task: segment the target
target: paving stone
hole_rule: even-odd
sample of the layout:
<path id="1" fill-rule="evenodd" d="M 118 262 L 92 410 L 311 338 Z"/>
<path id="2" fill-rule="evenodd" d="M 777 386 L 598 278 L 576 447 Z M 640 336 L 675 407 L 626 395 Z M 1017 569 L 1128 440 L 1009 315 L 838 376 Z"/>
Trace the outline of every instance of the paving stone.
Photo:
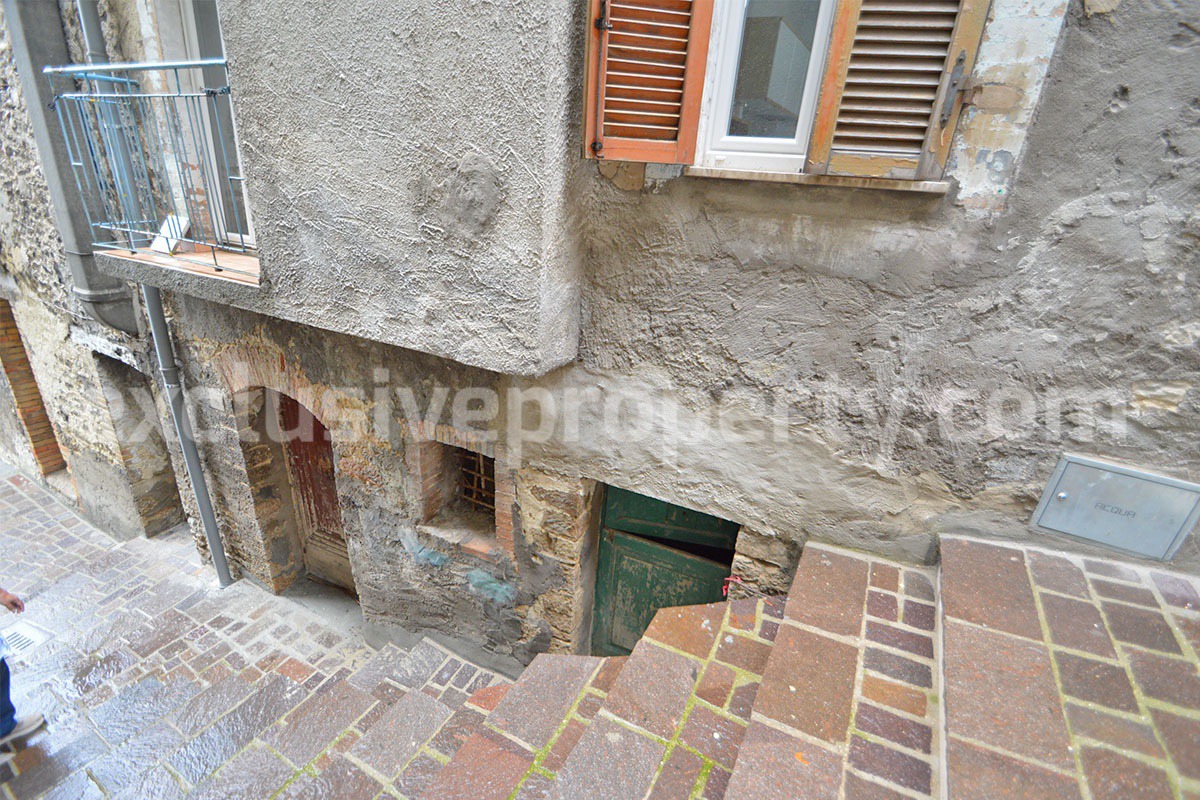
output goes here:
<path id="1" fill-rule="evenodd" d="M 1062 688 L 1065 694 L 1079 700 L 1126 712 L 1138 712 L 1138 704 L 1123 667 L 1092 659 L 1083 658 L 1067 653 L 1060 652 L 1055 654 Z"/>
<path id="2" fill-rule="evenodd" d="M 929 604 L 906 600 L 903 607 L 903 624 L 925 631 L 933 631 L 936 625 L 936 607 Z"/>
<path id="3" fill-rule="evenodd" d="M 763 673 L 772 649 L 771 645 L 749 637 L 727 632 L 723 632 L 716 653 L 715 658 L 720 661 L 758 675 Z"/>
<path id="4" fill-rule="evenodd" d="M 535 658 L 489 716 L 488 724 L 505 732 L 528 745 L 536 752 L 546 745 L 565 719 L 569 710 L 601 664 L 601 659 L 588 657 L 540 654 Z"/>
<path id="5" fill-rule="evenodd" d="M 726 609 L 726 603 L 707 604 L 659 609 L 643 636 L 705 660 L 709 656 L 713 643 L 720 632 Z"/>
<path id="6" fill-rule="evenodd" d="M 925 717 L 927 708 L 927 697 L 925 693 L 904 685 L 868 674 L 862 677 L 861 691 L 863 696 L 877 703 L 906 712 L 918 717 Z"/>
<path id="7" fill-rule="evenodd" d="M 718 609 L 723 605 L 727 605 L 729 610 L 727 628 L 744 631 L 752 633 L 756 630 L 757 622 L 758 599 L 753 597 L 731 600 L 726 604 L 714 604 Z"/>
<path id="8" fill-rule="evenodd" d="M 441 726 L 453 713 L 451 709 L 421 692 L 409 692 L 389 708 L 376 724 L 349 751 L 349 755 L 361 761 L 379 773 L 390 778 L 396 776 L 404 765 L 417 754 L 421 747 L 438 732 Z"/>
<path id="9" fill-rule="evenodd" d="M 591 723 L 558 776 L 551 797 L 555 800 L 612 800 L 644 796 L 652 783 L 665 750 L 663 745 L 650 738 L 635 732 L 601 716 Z M 626 669 L 634 664 L 636 658 L 632 658 Z"/>
<path id="10" fill-rule="evenodd" d="M 889 740 L 913 750 L 930 753 L 932 744 L 932 730 L 929 725 L 902 717 L 881 708 L 864 703 L 859 703 L 854 720 L 856 729 L 861 732 Z"/>
<path id="11" fill-rule="evenodd" d="M 47 792 L 79 770 L 101 757 L 108 752 L 108 748 L 98 736 L 89 732 L 63 743 L 55 742 L 31 746 L 17 753 L 13 763 L 20 769 L 20 774 L 8 781 L 6 786 L 15 798 L 36 798 Z"/>
<path id="12" fill-rule="evenodd" d="M 606 693 L 611 689 L 628 659 L 626 656 L 606 657 L 602 666 L 593 679 L 591 684 L 593 688 Z"/>
<path id="13" fill-rule="evenodd" d="M 746 729 L 744 724 L 731 718 L 715 713 L 704 707 L 698 705 L 693 708 L 686 721 L 680 734 L 680 741 L 718 764 L 732 768 Z"/>
<path id="14" fill-rule="evenodd" d="M 899 621 L 899 610 L 896 596 L 872 590 L 867 593 L 867 615 L 893 622 Z"/>
<path id="15" fill-rule="evenodd" d="M 1116 562 L 1085 559 L 1084 564 L 1085 571 L 1091 575 L 1096 575 L 1123 580 L 1134 583 L 1140 583 L 1141 579 L 1137 571 L 1131 567 Z"/>
<path id="16" fill-rule="evenodd" d="M 1200 710 L 1200 677 L 1197 673 L 1197 665 L 1190 662 L 1143 652 L 1130 652 L 1129 661 L 1135 682 L 1148 697 L 1193 709 Z"/>
<path id="17" fill-rule="evenodd" d="M 533 755 L 496 732 L 484 730 L 467 740 L 452 762 L 439 770 L 422 794 L 427 800 L 501 800 L 510 796 L 532 763 Z"/>
<path id="18" fill-rule="evenodd" d="M 726 794 L 727 800 L 780 800 L 784 798 L 837 798 L 842 778 L 842 758 L 830 751 L 757 722 L 752 722 L 744 739 Z"/>
<path id="19" fill-rule="evenodd" d="M 562 729 L 550 750 L 546 755 L 541 765 L 545 769 L 555 773 L 561 769 L 586 729 L 586 724 L 572 717 Z"/>
<path id="20" fill-rule="evenodd" d="M 1027 554 L 1029 566 L 1035 582 L 1040 588 L 1085 599 L 1089 598 L 1088 584 L 1081 569 L 1066 558 L 1030 550 Z"/>
<path id="21" fill-rule="evenodd" d="M 1041 602 L 1053 643 L 1060 646 L 1089 652 L 1103 657 L 1116 658 L 1116 653 L 1099 611 L 1093 604 L 1049 594 L 1041 594 Z"/>
<path id="22" fill-rule="evenodd" d="M 418 689 L 431 679 L 448 657 L 447 653 L 428 639 L 422 639 L 395 668 L 390 678 L 402 687 L 410 689 Z"/>
<path id="23" fill-rule="evenodd" d="M 900 793 L 892 789 L 859 776 L 852 772 L 847 772 L 845 776 L 844 791 L 844 800 L 909 800 L 909 796 Z"/>
<path id="24" fill-rule="evenodd" d="M 440 686 L 445 686 L 460 668 L 463 662 L 455 658 L 451 658 L 445 662 L 431 680 L 431 682 Z"/>
<path id="25" fill-rule="evenodd" d="M 1073 736 L 1084 737 L 1112 745 L 1125 751 L 1136 752 L 1155 758 L 1164 757 L 1164 753 L 1153 729 L 1147 724 L 1082 706 L 1067 703 L 1066 714 Z"/>
<path id="26" fill-rule="evenodd" d="M 137 732 L 128 738 L 119 746 L 88 764 L 88 769 L 107 792 L 118 795 L 143 775 L 153 769 L 182 743 L 182 738 L 179 733 L 165 723 L 161 722 Z"/>
<path id="27" fill-rule="evenodd" d="M 732 773 L 717 765 L 712 765 L 698 800 L 723 800 L 726 794 Z"/>
<path id="28" fill-rule="evenodd" d="M 945 615 L 1028 638 L 1041 641 L 1042 633 L 1022 551 L 971 540 L 942 539 L 941 598 Z"/>
<path id="29" fill-rule="evenodd" d="M 1070 748 L 1057 687 L 1051 667 L 1049 655 L 1044 645 L 1021 641 L 998 633 L 947 620 L 945 627 L 944 665 L 947 724 L 947 731 L 1067 769 L 1075 763 Z"/>
<path id="30" fill-rule="evenodd" d="M 253 692 L 253 685 L 244 680 L 239 676 L 229 676 L 217 682 L 191 699 L 173 716 L 172 723 L 186 736 L 192 736 L 211 724 L 224 713 L 236 706 Z"/>
<path id="31" fill-rule="evenodd" d="M 1151 714 L 1155 725 L 1173 762 L 1183 776 L 1200 781 L 1200 720 L 1195 717 L 1185 717 L 1161 709 L 1151 708 Z"/>
<path id="32" fill-rule="evenodd" d="M 406 798 L 419 798 L 435 775 L 440 771 L 443 765 L 440 761 L 436 760 L 425 754 L 421 754 L 414 758 L 393 783 L 394 787 Z"/>
<path id="33" fill-rule="evenodd" d="M 899 569 L 894 566 L 877 563 L 872 563 L 870 569 L 870 577 L 869 582 L 870 586 L 885 590 L 894 593 L 899 591 Z"/>
<path id="34" fill-rule="evenodd" d="M 1111 751 L 1094 748 L 1084 748 L 1081 757 L 1085 776 L 1093 800 L 1171 800 L 1174 796 L 1167 774 L 1162 770 Z"/>
<path id="35" fill-rule="evenodd" d="M 506 683 L 485 687 L 474 692 L 469 699 L 468 702 L 473 706 L 487 712 L 494 710 L 496 706 L 507 693 L 512 685 Z"/>
<path id="36" fill-rule="evenodd" d="M 976 746 L 951 737 L 947 749 L 948 797 L 959 800 L 1080 800 L 1081 794 L 1076 779 L 1012 757 Z"/>
<path id="37" fill-rule="evenodd" d="M 340 756 L 335 756 L 330 765 L 315 776 L 303 778 L 292 784 L 279 800 L 361 800 L 371 800 L 381 792 L 381 785 L 356 766 Z M 243 800 L 254 800 L 254 796 L 242 795 Z M 237 795 L 230 795 L 231 800 Z"/>
<path id="38" fill-rule="evenodd" d="M 1103 602 L 1102 607 L 1114 637 L 1119 641 L 1167 653 L 1182 654 L 1181 649 L 1170 626 L 1160 612 L 1109 602 Z"/>
<path id="39" fill-rule="evenodd" d="M 700 757 L 680 747 L 676 747 L 667 759 L 655 781 L 648 800 L 675 800 L 691 797 L 696 782 L 704 763 Z"/>
<path id="40" fill-rule="evenodd" d="M 88 713 L 101 734 L 110 745 L 116 746 L 138 730 L 166 715 L 200 692 L 200 687 L 194 683 L 180 680 L 164 683 L 154 678 L 146 678 L 121 691 L 110 700 Z"/>
<path id="41" fill-rule="evenodd" d="M 666 739 L 675 731 L 696 682 L 700 665 L 686 657 L 663 649 L 643 639 L 637 646 L 622 670 L 604 705 L 606 711 Z M 646 687 L 655 686 L 655 692 L 647 692 Z"/>
<path id="42" fill-rule="evenodd" d="M 855 647 L 802 629 L 786 626 L 781 630 L 756 699 L 756 712 L 803 732 L 832 743 L 844 743 L 851 716 L 858 651 Z"/>
<path id="43" fill-rule="evenodd" d="M 732 694 L 728 707 L 729 713 L 746 722 L 750 719 L 754 703 L 761 683 L 757 682 L 750 682 L 739 685 Z"/>
<path id="44" fill-rule="evenodd" d="M 332 743 L 340 733 L 370 709 L 376 703 L 375 698 L 344 681 L 327 683 L 287 715 L 282 726 L 277 728 L 265 740 L 295 765 L 306 764 Z"/>
<path id="45" fill-rule="evenodd" d="M 172 767 L 191 783 L 196 784 L 245 746 L 256 736 L 284 715 L 304 698 L 303 690 L 287 678 L 277 675 L 267 675 L 256 687 L 254 693 L 239 705 L 177 751 L 170 761 Z"/>
<path id="46" fill-rule="evenodd" d="M 537 773 L 531 773 L 525 778 L 513 800 L 548 800 L 553 790 L 553 780 Z"/>
<path id="47" fill-rule="evenodd" d="M 1097 594 L 1102 597 L 1145 606 L 1158 607 L 1158 602 L 1153 592 L 1141 586 L 1131 586 L 1127 584 L 1097 579 L 1093 579 L 1091 583 Z"/>
<path id="48" fill-rule="evenodd" d="M 918 599 L 932 602 L 936 600 L 936 595 L 930 576 L 912 569 L 905 569 L 903 573 L 904 584 L 902 593 Z"/>
<path id="49" fill-rule="evenodd" d="M 430 743 L 430 747 L 445 756 L 453 757 L 464 742 L 482 728 L 484 715 L 478 711 L 465 706 L 456 710 L 451 717 L 442 727 Z"/>
<path id="50" fill-rule="evenodd" d="M 1190 610 L 1200 610 L 1200 593 L 1194 585 L 1183 577 L 1160 572 L 1152 572 L 1151 577 L 1166 602 L 1170 605 L 1179 608 Z"/>
<path id="51" fill-rule="evenodd" d="M 922 688 L 932 688 L 932 670 L 929 666 L 895 654 L 875 648 L 869 646 L 864 653 L 864 667 L 889 676 L 903 682 Z"/>
<path id="52" fill-rule="evenodd" d="M 932 659 L 934 654 L 932 637 L 905 630 L 878 622 L 874 620 L 868 620 L 866 628 L 867 638 L 873 642 L 903 650 L 925 658 Z"/>
<path id="53" fill-rule="evenodd" d="M 929 763 L 906 754 L 855 735 L 851 741 L 849 763 L 859 770 L 921 793 L 926 794 L 931 793 L 932 771 Z"/>
<path id="54" fill-rule="evenodd" d="M 232 798 L 271 798 L 293 774 L 293 768 L 266 747 L 258 746 L 249 748 L 239 754 L 228 763 L 213 777 L 198 786 L 189 796 L 189 800 L 228 800 Z"/>
<path id="55" fill-rule="evenodd" d="M 460 689 L 464 689 L 472 683 L 477 678 L 478 668 L 471 664 L 463 664 L 456 673 L 452 681 L 452 685 Z"/>
<path id="56" fill-rule="evenodd" d="M 732 691 L 736 678 L 736 673 L 730 668 L 713 660 L 706 666 L 696 689 L 697 697 L 717 707 L 724 707 Z"/>
<path id="57" fill-rule="evenodd" d="M 43 800 L 104 800 L 104 795 L 102 791 L 86 772 L 81 770 L 72 774 L 57 785 L 41 798 Z"/>
<path id="58" fill-rule="evenodd" d="M 870 565 L 867 561 L 810 545 L 804 548 L 785 610 L 785 618 L 841 635 L 859 636 L 861 629 Z"/>
<path id="59" fill-rule="evenodd" d="M 179 780 L 166 769 L 153 769 L 142 774 L 122 792 L 108 796 L 117 800 L 183 800 L 187 792 Z"/>

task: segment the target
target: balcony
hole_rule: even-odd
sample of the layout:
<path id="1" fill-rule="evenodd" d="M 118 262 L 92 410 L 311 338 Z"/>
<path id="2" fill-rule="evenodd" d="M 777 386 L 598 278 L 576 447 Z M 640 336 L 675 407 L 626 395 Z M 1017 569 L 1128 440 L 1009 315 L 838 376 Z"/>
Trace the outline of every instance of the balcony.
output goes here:
<path id="1" fill-rule="evenodd" d="M 174 62 L 76 65 L 46 68 L 54 95 L 52 106 L 59 120 L 96 251 L 145 264 L 255 286 L 259 284 L 259 265 L 239 157 L 231 103 L 227 64 L 221 59 Z"/>

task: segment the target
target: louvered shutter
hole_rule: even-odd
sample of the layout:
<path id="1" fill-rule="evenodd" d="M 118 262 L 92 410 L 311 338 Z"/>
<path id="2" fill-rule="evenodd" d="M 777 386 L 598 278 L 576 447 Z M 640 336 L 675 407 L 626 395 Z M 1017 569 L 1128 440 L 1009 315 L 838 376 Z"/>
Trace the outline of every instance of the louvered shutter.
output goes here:
<path id="1" fill-rule="evenodd" d="M 842 0 L 839 4 L 809 152 L 809 173 L 926 180 L 940 178 L 991 0 Z"/>
<path id="2" fill-rule="evenodd" d="M 714 0 L 591 0 L 588 24 L 589 35 L 587 89 L 585 93 L 585 156 L 603 159 L 655 163 L 690 164 L 693 160 Z"/>

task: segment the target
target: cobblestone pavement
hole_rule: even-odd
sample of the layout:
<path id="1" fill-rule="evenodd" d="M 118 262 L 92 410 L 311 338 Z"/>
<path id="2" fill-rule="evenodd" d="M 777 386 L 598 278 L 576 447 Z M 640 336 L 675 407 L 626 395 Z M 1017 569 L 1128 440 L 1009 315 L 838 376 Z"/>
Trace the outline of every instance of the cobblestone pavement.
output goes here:
<path id="1" fill-rule="evenodd" d="M 20 645 L 22 628 L 33 644 L 10 656 L 18 713 L 45 712 L 48 728 L 28 740 L 0 770 L 0 795 L 19 800 L 115 797 L 142 800 L 161 798 L 334 798 L 349 800 L 404 796 L 380 768 L 378 741 L 395 741 L 388 712 L 407 693 L 431 695 L 450 709 L 461 707 L 472 691 L 508 681 L 460 660 L 426 639 L 408 652 L 390 645 L 376 652 L 353 630 L 289 598 L 277 597 L 245 581 L 220 591 L 210 568 L 201 564 L 187 531 L 117 544 L 24 477 L 12 476 L 0 481 L 0 584 L 26 599 L 27 613 L 0 617 L 0 629 Z M 447 761 L 452 752 L 432 756 Z"/>

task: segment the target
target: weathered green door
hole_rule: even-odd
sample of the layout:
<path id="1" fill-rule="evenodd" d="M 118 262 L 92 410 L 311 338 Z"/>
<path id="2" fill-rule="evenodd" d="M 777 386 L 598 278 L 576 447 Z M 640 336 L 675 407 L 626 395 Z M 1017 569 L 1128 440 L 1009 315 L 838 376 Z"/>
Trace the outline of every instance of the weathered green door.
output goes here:
<path id="1" fill-rule="evenodd" d="M 612 487 L 607 490 L 599 545 L 592 642 L 594 655 L 622 655 L 630 652 L 660 608 L 720 601 L 739 525 L 718 518 Z"/>

